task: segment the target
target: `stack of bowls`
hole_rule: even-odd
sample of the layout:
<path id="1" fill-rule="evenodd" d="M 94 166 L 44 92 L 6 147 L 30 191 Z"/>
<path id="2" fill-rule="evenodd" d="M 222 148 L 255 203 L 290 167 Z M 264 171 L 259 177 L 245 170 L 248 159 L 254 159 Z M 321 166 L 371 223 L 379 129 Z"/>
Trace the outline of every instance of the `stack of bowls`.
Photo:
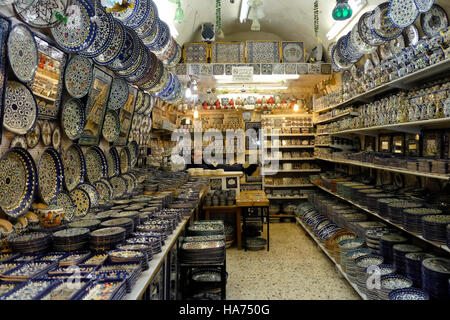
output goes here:
<path id="1" fill-rule="evenodd" d="M 403 226 L 406 230 L 417 233 L 422 233 L 422 220 L 423 216 L 428 215 L 437 215 L 442 214 L 442 210 L 427 208 L 411 208 L 403 210 Z"/>
<path id="2" fill-rule="evenodd" d="M 393 255 L 393 246 L 396 244 L 406 243 L 408 240 L 407 238 L 398 234 L 386 234 L 381 237 L 380 242 L 380 254 L 384 257 L 385 263 L 392 264 L 394 256 Z"/>
<path id="3" fill-rule="evenodd" d="M 376 267 L 369 267 L 364 270 L 364 276 L 359 282 L 365 284 L 361 289 L 363 293 L 365 293 L 369 300 L 378 300 L 378 294 L 376 288 L 377 283 L 378 283 L 377 279 L 382 276 L 394 274 L 395 272 L 395 267 L 391 265 L 387 264 L 381 264 Z"/>
<path id="4" fill-rule="evenodd" d="M 422 248 L 419 247 L 411 244 L 395 244 L 393 247 L 393 264 L 399 274 L 406 275 L 406 260 L 405 255 L 408 253 L 418 253 L 422 251 Z"/>
<path id="5" fill-rule="evenodd" d="M 340 254 L 339 264 L 342 264 L 342 262 L 345 258 L 345 254 L 352 250 L 358 249 L 363 247 L 364 245 L 364 240 L 362 239 L 356 238 L 352 238 L 350 239 L 342 240 L 342 241 L 338 243 Z"/>
<path id="6" fill-rule="evenodd" d="M 375 254 L 371 254 L 357 258 L 354 260 L 356 273 L 355 274 L 356 283 L 361 291 L 365 292 L 367 288 L 367 279 L 369 275 L 366 271 L 369 267 L 369 271 L 376 266 L 383 264 L 383 257 L 379 255 Z"/>
<path id="7" fill-rule="evenodd" d="M 389 297 L 388 295 L 389 300 L 428 300 L 430 299 L 429 294 L 425 291 L 421 289 L 415 288 L 406 288 L 402 289 L 396 289 L 390 292 Z"/>
<path id="8" fill-rule="evenodd" d="M 446 300 L 450 299 L 450 290 L 449 286 L 450 272 L 450 259 L 440 258 L 436 257 L 434 258 L 428 258 L 422 261 L 422 273 L 423 289 L 428 292 L 433 299 L 442 300 Z"/>
<path id="9" fill-rule="evenodd" d="M 353 260 L 359 257 L 368 255 L 373 253 L 374 252 L 370 249 L 366 248 L 358 248 L 360 249 L 355 249 L 347 252 L 341 259 L 341 266 L 344 272 L 346 272 L 350 279 L 354 279 L 355 277 L 355 269 L 356 267 Z M 357 281 L 355 279 L 353 282 Z"/>
<path id="10" fill-rule="evenodd" d="M 389 300 L 389 295 L 393 290 L 398 289 L 408 288 L 412 287 L 413 284 L 411 280 L 404 276 L 395 274 L 390 274 L 392 275 L 386 275 L 381 277 L 380 285 L 381 285 L 380 289 L 377 289 L 377 292 L 379 300 Z"/>
<path id="11" fill-rule="evenodd" d="M 414 287 L 422 288 L 422 261 L 425 259 L 435 257 L 434 255 L 426 253 L 420 252 L 418 253 L 408 253 L 405 255 L 406 271 L 406 276 L 413 281 Z"/>

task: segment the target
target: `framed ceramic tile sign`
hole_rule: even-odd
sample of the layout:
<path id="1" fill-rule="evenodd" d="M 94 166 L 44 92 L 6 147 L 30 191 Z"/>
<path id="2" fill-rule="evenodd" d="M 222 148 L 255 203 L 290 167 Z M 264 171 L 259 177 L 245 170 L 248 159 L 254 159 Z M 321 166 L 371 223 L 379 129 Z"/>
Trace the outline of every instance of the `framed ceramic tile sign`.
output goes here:
<path id="1" fill-rule="evenodd" d="M 98 68 L 94 67 L 93 76 L 93 82 L 88 95 L 86 106 L 86 124 L 82 135 L 79 141 L 79 145 L 98 145 L 100 138 L 109 95 L 113 77 Z"/>
<path id="2" fill-rule="evenodd" d="M 34 79 L 30 86 L 36 99 L 39 108 L 38 115 L 38 119 L 54 121 L 58 121 L 63 85 L 64 70 L 67 60 L 67 54 L 57 48 L 47 41 L 37 36 L 35 36 L 38 49 L 38 68 Z"/>
<path id="3" fill-rule="evenodd" d="M 281 56 L 280 41 L 267 41 L 261 40 L 259 41 L 246 41 L 246 57 L 247 63 L 279 63 L 281 60 Z"/>
<path id="4" fill-rule="evenodd" d="M 245 63 L 245 42 L 214 42 L 211 46 L 211 63 Z"/>
<path id="5" fill-rule="evenodd" d="M 4 112 L 3 113 L 4 100 L 6 84 L 6 43 L 10 27 L 10 21 L 6 19 L 0 18 L 0 104 L 1 102 L 0 109 L 0 130 L 2 129 Z M 2 139 L 2 135 L 0 131 L 0 144 Z"/>
<path id="6" fill-rule="evenodd" d="M 285 63 L 301 63 L 305 62 L 305 53 L 304 46 L 303 42 L 297 41 L 283 41 L 282 44 L 282 61 Z"/>
<path id="7" fill-rule="evenodd" d="M 209 52 L 209 47 L 207 43 L 185 43 L 184 45 L 183 54 L 184 62 L 187 63 L 206 63 L 208 62 Z"/>
<path id="8" fill-rule="evenodd" d="M 137 94 L 138 90 L 134 87 L 130 86 L 129 89 L 129 94 L 128 99 L 124 106 L 121 108 L 119 116 L 121 125 L 120 130 L 119 137 L 113 145 L 119 146 L 123 146 L 127 144 L 128 138 L 130 131 L 134 113 L 136 101 Z"/>

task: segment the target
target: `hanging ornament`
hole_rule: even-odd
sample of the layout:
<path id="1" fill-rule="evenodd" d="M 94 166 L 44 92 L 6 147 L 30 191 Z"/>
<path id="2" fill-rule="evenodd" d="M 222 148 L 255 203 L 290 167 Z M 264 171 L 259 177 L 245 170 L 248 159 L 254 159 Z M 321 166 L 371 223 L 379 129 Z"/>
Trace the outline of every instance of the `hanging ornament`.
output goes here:
<path id="1" fill-rule="evenodd" d="M 337 3 L 334 9 L 333 8 L 332 16 L 334 20 L 338 20 L 340 21 L 348 19 L 352 16 L 352 9 L 350 5 L 348 4 L 348 0 L 337 0 Z"/>
<path id="2" fill-rule="evenodd" d="M 315 0 L 314 3 L 314 27 L 315 37 L 318 38 L 319 24 L 319 0 Z"/>
<path id="3" fill-rule="evenodd" d="M 221 4 L 221 0 L 216 0 L 216 36 L 219 38 L 224 38 L 224 34 L 222 28 L 222 19 Z"/>
<path id="4" fill-rule="evenodd" d="M 249 2 L 250 8 L 248 18 L 249 19 L 253 21 L 252 23 L 251 30 L 254 31 L 260 31 L 260 25 L 259 20 L 265 17 L 265 15 L 262 9 L 262 4 L 263 4 L 262 0 L 250 0 Z"/>
<path id="5" fill-rule="evenodd" d="M 174 21 L 180 24 L 184 22 L 184 12 L 181 7 L 181 4 L 180 0 L 177 0 L 177 8 L 175 14 Z"/>

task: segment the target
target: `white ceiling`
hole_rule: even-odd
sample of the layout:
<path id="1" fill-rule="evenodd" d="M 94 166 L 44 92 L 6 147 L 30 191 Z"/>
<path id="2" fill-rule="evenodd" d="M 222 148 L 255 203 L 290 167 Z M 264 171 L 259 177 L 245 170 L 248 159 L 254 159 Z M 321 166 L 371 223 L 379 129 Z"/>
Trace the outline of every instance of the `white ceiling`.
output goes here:
<path id="1" fill-rule="evenodd" d="M 222 0 L 222 23 L 225 39 L 216 39 L 216 41 L 234 41 L 266 39 L 271 40 L 299 40 L 304 41 L 306 50 L 310 50 L 318 43 L 314 35 L 313 0 L 263 0 L 263 9 L 266 17 L 261 20 L 261 32 L 250 32 L 251 21 L 240 24 L 239 17 L 241 2 L 246 0 L 234 0 L 234 4 L 228 0 Z M 186 42 L 201 41 L 199 32 L 201 24 L 206 22 L 215 23 L 215 0 L 180 0 L 185 16 L 185 22 L 181 24 L 174 23 L 173 18 L 175 14 L 176 5 L 166 0 L 154 0 L 158 6 L 161 19 L 172 24 L 172 32 L 175 27 L 179 35 L 175 38 L 181 45 Z M 319 36 L 326 50 L 329 42 L 325 36 L 334 22 L 331 16 L 332 9 L 336 4 L 335 0 L 319 0 L 319 19 L 320 23 Z M 362 13 L 385 1 L 382 0 L 368 0 L 368 6 L 362 9 Z M 437 0 L 436 2 L 445 8 L 450 16 L 450 0 Z"/>

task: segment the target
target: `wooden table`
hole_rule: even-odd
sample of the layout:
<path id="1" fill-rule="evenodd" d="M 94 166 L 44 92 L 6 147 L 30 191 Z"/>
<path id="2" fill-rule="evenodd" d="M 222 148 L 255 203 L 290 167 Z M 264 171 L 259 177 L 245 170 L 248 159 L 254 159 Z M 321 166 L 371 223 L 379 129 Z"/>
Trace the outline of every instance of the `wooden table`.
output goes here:
<path id="1" fill-rule="evenodd" d="M 203 210 L 205 213 L 205 220 L 209 220 L 211 215 L 211 212 L 229 212 L 236 215 L 236 231 L 237 247 L 239 250 L 242 249 L 242 239 L 241 218 L 241 211 L 238 207 L 234 206 L 205 206 L 204 205 Z"/>

